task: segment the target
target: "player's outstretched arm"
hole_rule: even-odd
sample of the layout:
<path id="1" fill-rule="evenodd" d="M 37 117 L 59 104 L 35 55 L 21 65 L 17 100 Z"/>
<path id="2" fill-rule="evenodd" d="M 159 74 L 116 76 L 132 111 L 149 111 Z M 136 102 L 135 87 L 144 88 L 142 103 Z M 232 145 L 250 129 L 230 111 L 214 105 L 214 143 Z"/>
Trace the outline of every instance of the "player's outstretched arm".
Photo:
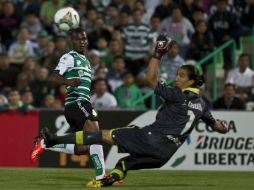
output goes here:
<path id="1" fill-rule="evenodd" d="M 81 82 L 79 79 L 66 79 L 59 74 L 57 73 L 52 73 L 52 74 L 49 78 L 49 82 L 51 82 L 57 85 L 65 85 L 75 87 L 79 86 Z"/>
<path id="2" fill-rule="evenodd" d="M 156 43 L 155 50 L 154 54 L 149 63 L 147 70 L 146 78 L 149 84 L 153 89 L 156 87 L 158 79 L 158 66 L 160 62 L 161 57 L 167 52 L 169 47 L 173 44 L 173 42 L 170 37 L 165 34 L 162 34 L 158 36 Z"/>
<path id="3" fill-rule="evenodd" d="M 212 127 L 214 131 L 224 134 L 228 132 L 228 127 L 225 121 L 223 120 L 216 120 L 216 121 Z"/>
<path id="4" fill-rule="evenodd" d="M 154 89 L 156 87 L 158 79 L 158 65 L 160 61 L 160 60 L 153 57 L 152 57 L 149 63 L 147 70 L 146 78 L 150 86 L 150 87 Z"/>

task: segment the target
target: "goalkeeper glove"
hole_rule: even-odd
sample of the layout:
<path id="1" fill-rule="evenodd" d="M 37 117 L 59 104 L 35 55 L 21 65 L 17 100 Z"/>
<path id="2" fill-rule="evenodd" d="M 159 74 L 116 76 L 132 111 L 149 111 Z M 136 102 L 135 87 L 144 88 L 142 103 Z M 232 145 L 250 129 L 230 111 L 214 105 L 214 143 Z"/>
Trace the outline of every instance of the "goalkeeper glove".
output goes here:
<path id="1" fill-rule="evenodd" d="M 156 41 L 155 51 L 153 57 L 157 59 L 161 59 L 161 58 L 168 50 L 175 42 L 166 34 L 164 33 L 159 35 Z"/>
<path id="2" fill-rule="evenodd" d="M 219 124 L 219 129 L 218 127 L 216 131 L 220 133 L 223 133 L 224 134 L 228 132 L 228 127 L 227 123 L 223 120 L 221 120 L 217 119 L 217 121 Z"/>

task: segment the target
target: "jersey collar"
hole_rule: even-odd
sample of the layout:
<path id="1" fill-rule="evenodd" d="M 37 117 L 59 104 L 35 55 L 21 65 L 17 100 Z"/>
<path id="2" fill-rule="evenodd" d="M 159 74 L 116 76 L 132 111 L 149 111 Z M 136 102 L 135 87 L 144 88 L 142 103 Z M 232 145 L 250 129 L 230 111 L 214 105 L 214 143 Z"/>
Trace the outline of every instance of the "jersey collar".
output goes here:
<path id="1" fill-rule="evenodd" d="M 86 60 L 86 56 L 81 54 L 74 50 L 70 51 L 74 53 L 75 53 L 82 59 Z"/>
<path id="2" fill-rule="evenodd" d="M 189 91 L 198 95 L 200 91 L 200 89 L 196 88 L 189 87 L 182 89 L 183 93 L 185 91 Z"/>

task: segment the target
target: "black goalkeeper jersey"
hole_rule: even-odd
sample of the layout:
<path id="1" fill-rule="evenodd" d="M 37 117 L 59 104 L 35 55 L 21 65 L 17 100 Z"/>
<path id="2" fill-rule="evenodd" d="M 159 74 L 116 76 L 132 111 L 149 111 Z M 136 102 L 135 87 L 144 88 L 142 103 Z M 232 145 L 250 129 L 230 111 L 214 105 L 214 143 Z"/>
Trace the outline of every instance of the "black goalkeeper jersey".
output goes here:
<path id="1" fill-rule="evenodd" d="M 199 89 L 195 88 L 189 88 L 182 90 L 178 88 L 174 88 L 170 87 L 163 83 L 158 83 L 155 89 L 155 94 L 161 96 L 165 101 L 159 110 L 156 116 L 156 120 L 151 126 L 154 130 L 158 130 L 161 133 L 168 135 L 173 135 L 184 138 L 188 136 L 191 132 L 194 127 L 200 119 L 204 121 L 207 125 L 212 125 L 215 123 L 215 119 L 214 119 L 202 98 L 198 94 Z"/>

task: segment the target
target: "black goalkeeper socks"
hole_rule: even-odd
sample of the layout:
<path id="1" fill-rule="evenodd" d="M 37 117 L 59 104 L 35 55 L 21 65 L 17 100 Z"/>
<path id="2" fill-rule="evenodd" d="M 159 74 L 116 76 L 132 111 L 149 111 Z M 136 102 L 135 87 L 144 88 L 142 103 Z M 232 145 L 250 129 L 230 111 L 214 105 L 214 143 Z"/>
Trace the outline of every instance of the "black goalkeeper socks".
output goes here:
<path id="1" fill-rule="evenodd" d="M 75 145 L 76 144 L 82 144 L 86 145 L 97 144 L 102 144 L 102 131 L 94 132 L 86 132 L 80 131 L 75 133 L 76 139 Z"/>
<path id="2" fill-rule="evenodd" d="M 88 132 L 78 131 L 80 132 L 73 133 L 63 136 L 47 136 L 45 140 L 45 143 L 47 147 L 51 147 L 57 144 L 82 144 L 86 145 L 97 144 L 102 144 L 102 133 L 101 131 L 95 132 Z"/>
<path id="3" fill-rule="evenodd" d="M 70 134 L 62 136 L 57 136 L 53 135 L 44 139 L 44 141 L 46 145 L 46 147 L 51 147 L 58 144 L 75 144 L 76 140 L 75 136 L 75 132 L 74 134 Z"/>

